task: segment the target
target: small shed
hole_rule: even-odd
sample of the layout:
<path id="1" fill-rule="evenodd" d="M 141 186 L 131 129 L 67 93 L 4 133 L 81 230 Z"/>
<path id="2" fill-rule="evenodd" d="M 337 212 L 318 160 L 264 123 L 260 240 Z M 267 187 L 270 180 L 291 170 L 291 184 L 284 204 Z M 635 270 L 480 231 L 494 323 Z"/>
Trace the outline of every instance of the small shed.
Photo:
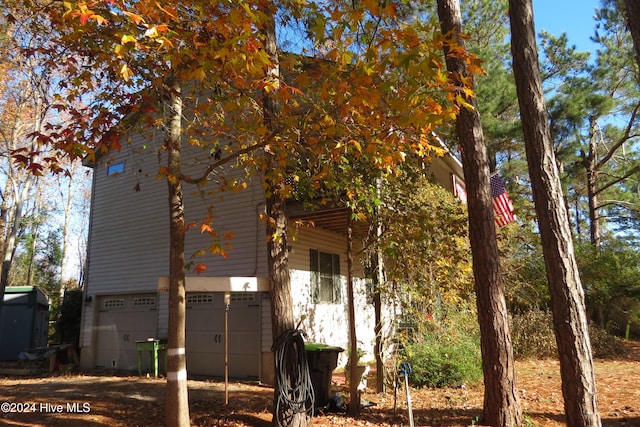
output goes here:
<path id="1" fill-rule="evenodd" d="M 19 354 L 26 349 L 47 346 L 48 336 L 49 300 L 46 294 L 36 286 L 12 286 L 5 289 L 4 302 L 1 312 L 0 325 L 0 360 L 17 360 Z"/>

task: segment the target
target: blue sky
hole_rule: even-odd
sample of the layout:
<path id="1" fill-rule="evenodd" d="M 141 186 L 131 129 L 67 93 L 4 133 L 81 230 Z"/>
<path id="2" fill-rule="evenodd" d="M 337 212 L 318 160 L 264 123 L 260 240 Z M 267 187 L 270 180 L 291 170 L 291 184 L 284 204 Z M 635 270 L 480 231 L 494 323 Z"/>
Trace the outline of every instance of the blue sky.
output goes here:
<path id="1" fill-rule="evenodd" d="M 600 0 L 533 0 L 535 25 L 537 35 L 543 29 L 556 36 L 566 31 L 570 45 L 575 45 L 579 51 L 593 50 L 593 45 L 589 39 L 594 33 L 595 22 L 593 17 L 596 7 L 600 7 Z"/>

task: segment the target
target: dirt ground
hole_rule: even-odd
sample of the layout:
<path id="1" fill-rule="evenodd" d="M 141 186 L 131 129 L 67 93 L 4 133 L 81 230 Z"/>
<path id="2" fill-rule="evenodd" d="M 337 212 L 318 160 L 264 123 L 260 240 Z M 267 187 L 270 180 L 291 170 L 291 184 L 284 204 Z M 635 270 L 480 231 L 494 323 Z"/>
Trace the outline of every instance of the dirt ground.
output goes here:
<path id="1" fill-rule="evenodd" d="M 21 426 L 164 426 L 164 402 L 165 381 L 161 379 L 80 374 L 43 377 L 0 377 L 0 425 Z M 208 380 L 189 380 L 189 390 L 191 421 L 194 426 L 270 426 L 273 388 L 255 384 L 232 382 L 229 387 L 229 405 L 224 405 L 224 383 Z M 603 426 L 640 426 L 640 343 L 628 343 L 629 354 L 618 360 L 595 360 L 599 406 Z M 527 426 L 564 426 L 563 404 L 557 360 L 517 362 L 518 388 Z M 411 390 L 415 426 L 467 426 L 477 424 L 481 412 L 483 389 L 481 385 L 451 389 L 437 389 Z M 409 426 L 406 396 L 401 388 L 394 405 L 394 391 L 378 394 L 368 391 L 362 398 L 376 404 L 362 410 L 361 417 L 354 419 L 342 414 L 322 414 L 313 418 L 313 426 Z M 334 391 L 344 391 L 343 375 L 339 373 L 334 376 Z"/>

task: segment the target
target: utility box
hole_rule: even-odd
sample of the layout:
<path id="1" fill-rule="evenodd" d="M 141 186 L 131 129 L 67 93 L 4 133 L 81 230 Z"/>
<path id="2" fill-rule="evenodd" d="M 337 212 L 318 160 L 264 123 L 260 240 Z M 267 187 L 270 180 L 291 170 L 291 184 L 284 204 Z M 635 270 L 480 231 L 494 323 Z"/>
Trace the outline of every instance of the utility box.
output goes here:
<path id="1" fill-rule="evenodd" d="M 0 360 L 18 360 L 18 355 L 27 349 L 46 347 L 48 342 L 49 300 L 45 293 L 35 286 L 12 286 L 5 289 L 4 302 L 1 312 L 0 325 Z"/>
<path id="2" fill-rule="evenodd" d="M 315 395 L 314 408 L 322 408 L 326 406 L 330 398 L 331 388 L 331 382 L 333 371 L 337 366 L 338 358 L 339 354 L 345 350 L 342 348 L 316 343 L 306 343 L 305 347 L 308 363 L 311 380 Z"/>

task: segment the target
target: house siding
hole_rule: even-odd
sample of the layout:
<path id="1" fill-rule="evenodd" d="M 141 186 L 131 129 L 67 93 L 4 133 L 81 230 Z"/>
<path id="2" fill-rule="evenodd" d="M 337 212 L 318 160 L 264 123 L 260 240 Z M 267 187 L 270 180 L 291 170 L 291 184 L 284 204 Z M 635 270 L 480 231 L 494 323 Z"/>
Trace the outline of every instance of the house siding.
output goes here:
<path id="1" fill-rule="evenodd" d="M 158 170 L 166 162 L 153 148 L 157 144 L 135 134 L 120 152 L 106 155 L 94 166 L 90 238 L 88 252 L 87 295 L 95 300 L 101 296 L 147 292 L 157 292 L 159 278 L 169 276 L 169 231 L 168 192 L 166 180 L 158 175 Z M 266 228 L 259 215 L 264 208 L 264 195 L 259 177 L 254 177 L 243 191 L 224 193 L 214 197 L 203 197 L 203 188 L 184 183 L 185 217 L 187 224 L 194 222 L 199 224 L 213 211 L 213 227 L 222 237 L 228 232 L 234 234 L 231 239 L 221 241 L 232 245 L 226 256 L 208 254 L 190 259 L 197 250 L 208 250 L 213 238 L 196 226 L 187 232 L 185 247 L 186 262 L 203 263 L 207 269 L 199 277 L 241 276 L 262 277 L 267 275 Z M 83 310 L 81 347 L 90 347 L 95 344 L 94 330 L 97 320 L 95 310 L 88 303 Z M 158 335 L 165 338 L 168 320 L 163 306 L 167 304 L 167 295 L 159 293 Z M 195 173 L 199 153 L 193 149 L 185 148 L 183 152 L 184 174 Z M 108 165 L 124 161 L 124 172 L 113 175 L 107 175 Z M 217 175 L 233 179 L 234 175 L 243 175 L 245 171 L 234 169 L 218 170 Z M 89 359 L 93 358 L 91 351 L 87 351 Z M 188 270 L 187 276 L 197 276 Z M 150 148 L 140 149 L 146 143 Z M 213 202 L 214 210 L 208 209 Z"/>
<path id="2" fill-rule="evenodd" d="M 290 257 L 292 295 L 295 319 L 302 319 L 301 326 L 307 336 L 307 341 L 322 343 L 347 349 L 349 345 L 347 283 L 347 237 L 319 228 L 299 226 L 292 229 L 293 236 Z M 309 249 L 317 249 L 324 252 L 340 255 L 341 289 L 340 303 L 335 304 L 323 303 L 313 303 L 311 297 L 311 279 Z M 354 264 L 354 305 L 356 310 L 358 346 L 367 353 L 369 359 L 373 359 L 375 315 L 373 305 L 367 293 L 367 284 L 362 263 L 355 259 Z M 347 352 L 340 354 L 340 364 L 345 364 Z M 354 253 L 360 248 L 355 241 Z"/>
<path id="3" fill-rule="evenodd" d="M 110 295 L 151 294 L 157 296 L 158 308 L 155 314 L 157 338 L 166 338 L 168 326 L 168 293 L 159 280 L 169 275 L 169 230 L 168 193 L 166 180 L 158 176 L 158 169 L 166 163 L 165 154 L 157 148 L 161 142 L 148 140 L 134 134 L 118 153 L 105 155 L 94 168 L 90 238 L 88 252 L 87 297 L 94 301 L 85 303 L 82 324 L 82 365 L 91 368 L 96 360 L 97 335 L 95 330 L 101 319 L 97 303 Z M 346 237 L 317 227 L 308 227 L 290 222 L 290 263 L 292 298 L 294 317 L 301 320 L 301 328 L 307 333 L 307 340 L 348 348 L 349 338 L 348 329 L 347 268 Z M 209 254 L 193 259 L 193 263 L 203 263 L 208 269 L 198 276 L 189 271 L 187 275 L 193 283 L 203 278 L 226 277 L 264 278 L 268 276 L 266 233 L 265 224 L 259 217 L 264 210 L 264 193 L 260 176 L 254 176 L 243 191 L 206 195 L 206 189 L 184 184 L 186 222 L 199 224 L 206 216 L 213 215 L 213 225 L 220 236 L 233 232 L 227 256 Z M 340 255 L 341 288 L 340 303 L 312 303 L 309 249 Z M 366 358 L 371 359 L 374 345 L 374 313 L 362 265 L 357 259 L 354 263 L 354 284 L 358 347 L 368 352 Z M 268 287 L 256 289 L 261 302 L 258 313 L 260 338 L 256 351 L 260 352 L 260 379 L 269 383 L 273 376 L 273 368 L 271 311 Z M 187 262 L 196 251 L 207 249 L 212 242 L 211 237 L 197 226 L 187 233 L 185 251 Z M 188 147 L 183 150 L 183 173 L 198 176 L 202 153 Z M 220 169 L 211 180 L 241 178 L 245 172 L 239 169 Z M 450 185 L 446 169 L 437 165 L 431 170 L 439 180 Z M 107 176 L 108 164 L 124 161 L 123 173 Z M 384 312 L 385 330 L 393 331 L 393 312 Z M 341 354 L 340 364 L 345 363 L 347 351 Z M 221 292 L 217 288 L 203 291 Z"/>

